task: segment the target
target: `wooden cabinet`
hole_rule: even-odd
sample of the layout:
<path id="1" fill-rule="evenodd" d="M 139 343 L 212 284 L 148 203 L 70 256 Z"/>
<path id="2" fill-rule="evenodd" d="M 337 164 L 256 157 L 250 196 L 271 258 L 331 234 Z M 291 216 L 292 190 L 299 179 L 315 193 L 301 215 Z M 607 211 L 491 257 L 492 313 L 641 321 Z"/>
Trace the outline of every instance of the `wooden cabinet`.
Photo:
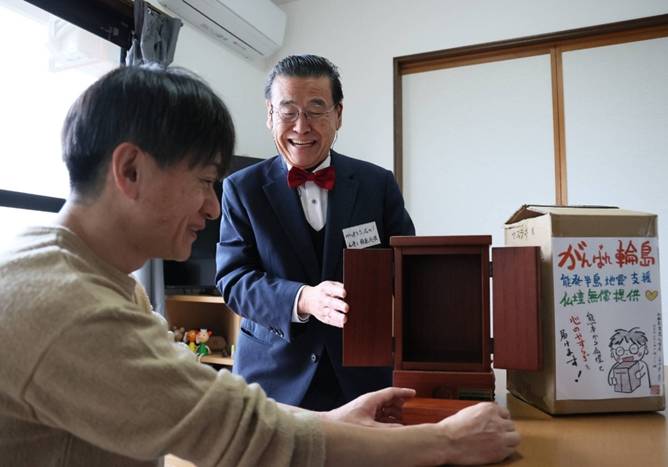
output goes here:
<path id="1" fill-rule="evenodd" d="M 492 353 L 496 368 L 536 370 L 541 367 L 541 345 L 538 309 L 539 301 L 539 247 L 517 247 L 493 248 L 490 261 L 491 236 L 456 236 L 424 237 L 391 237 L 391 249 L 346 250 L 344 254 L 344 280 L 350 311 L 343 332 L 344 346 L 342 363 L 346 366 L 394 366 L 393 385 L 415 388 L 419 397 L 427 398 L 473 400 L 494 399 L 494 374 L 492 370 Z M 494 340 L 490 331 L 490 302 L 494 312 Z M 493 285 L 493 302 L 490 298 Z"/>
<path id="2" fill-rule="evenodd" d="M 187 330 L 205 328 L 212 331 L 214 335 L 223 336 L 232 350 L 235 346 L 238 334 L 240 318 L 224 302 L 223 297 L 198 295 L 167 295 L 166 300 L 166 318 L 170 327 L 183 327 Z M 217 366 L 231 367 L 233 363 L 233 355 L 228 358 L 216 353 L 201 358 L 201 362 Z"/>

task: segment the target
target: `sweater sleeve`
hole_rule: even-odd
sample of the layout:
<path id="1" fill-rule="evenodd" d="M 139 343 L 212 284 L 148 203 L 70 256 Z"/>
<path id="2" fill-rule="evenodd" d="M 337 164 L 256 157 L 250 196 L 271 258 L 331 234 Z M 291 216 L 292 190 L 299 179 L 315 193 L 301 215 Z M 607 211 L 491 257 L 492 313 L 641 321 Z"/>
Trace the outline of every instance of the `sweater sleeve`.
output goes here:
<path id="1" fill-rule="evenodd" d="M 168 453 L 173 453 L 200 466 L 318 466 L 324 463 L 324 438 L 316 417 L 306 414 L 294 415 L 283 410 L 255 384 L 247 385 L 242 378 L 224 370 L 218 372 L 193 360 L 192 356 L 168 340 L 166 331 L 156 318 L 132 307 L 96 310 L 70 323 L 56 340 L 49 342 L 24 392 L 24 398 L 39 422 L 61 429 L 104 449 L 138 459 L 152 459 Z"/>

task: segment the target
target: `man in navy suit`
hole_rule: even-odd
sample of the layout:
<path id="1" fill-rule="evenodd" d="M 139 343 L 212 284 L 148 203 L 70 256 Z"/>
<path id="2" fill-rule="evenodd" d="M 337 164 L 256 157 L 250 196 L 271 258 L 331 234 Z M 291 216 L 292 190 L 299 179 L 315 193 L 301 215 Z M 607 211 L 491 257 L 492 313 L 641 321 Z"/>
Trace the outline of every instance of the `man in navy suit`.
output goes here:
<path id="1" fill-rule="evenodd" d="M 387 247 L 391 235 L 415 235 L 414 225 L 404 207 L 404 201 L 392 173 L 375 165 L 336 153 L 331 147 L 342 121 L 343 97 L 338 71 L 327 59 L 312 55 L 288 56 L 277 64 L 269 75 L 265 91 L 268 125 L 280 154 L 232 175 L 224 181 L 220 240 L 217 251 L 217 284 L 227 304 L 243 317 L 236 350 L 234 370 L 250 382 L 258 382 L 269 396 L 279 401 L 314 410 L 329 410 L 366 392 L 391 385 L 391 368 L 345 368 L 341 366 L 342 332 L 348 310 L 342 278 L 342 257 L 346 242 L 343 229 L 365 225 L 367 245 Z"/>

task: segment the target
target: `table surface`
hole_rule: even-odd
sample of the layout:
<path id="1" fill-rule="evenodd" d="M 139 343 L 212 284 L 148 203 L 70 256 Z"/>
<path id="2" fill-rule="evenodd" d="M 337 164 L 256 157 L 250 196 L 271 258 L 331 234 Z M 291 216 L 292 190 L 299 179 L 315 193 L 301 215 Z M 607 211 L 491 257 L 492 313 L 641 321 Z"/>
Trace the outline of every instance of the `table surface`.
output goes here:
<path id="1" fill-rule="evenodd" d="M 499 404 L 508 408 L 522 437 L 522 441 L 516 454 L 499 465 L 518 467 L 578 467 L 582 466 L 629 467 L 668 467 L 668 434 L 665 411 L 655 412 L 617 414 L 549 415 L 511 395 L 506 389 L 506 372 L 496 370 L 496 399 Z"/>
<path id="2" fill-rule="evenodd" d="M 668 432 L 666 420 L 666 411 L 642 413 L 569 415 L 551 416 L 511 395 L 506 389 L 506 374 L 504 370 L 495 370 L 496 382 L 496 402 L 508 408 L 522 437 L 522 441 L 516 454 L 500 464 L 494 465 L 520 467 L 668 467 Z M 193 465 L 172 456 L 166 456 L 165 467 L 184 467 Z M 668 366 L 665 372 L 668 388 Z"/>

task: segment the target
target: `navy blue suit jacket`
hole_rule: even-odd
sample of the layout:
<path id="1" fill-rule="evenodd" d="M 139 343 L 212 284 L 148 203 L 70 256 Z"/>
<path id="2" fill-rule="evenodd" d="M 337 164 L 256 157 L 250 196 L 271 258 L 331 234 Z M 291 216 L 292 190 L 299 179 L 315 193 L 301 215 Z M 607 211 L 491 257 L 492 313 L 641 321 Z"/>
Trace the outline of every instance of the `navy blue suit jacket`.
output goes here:
<path id="1" fill-rule="evenodd" d="M 286 166 L 281 157 L 277 156 L 234 173 L 225 180 L 223 187 L 220 241 L 217 247 L 217 285 L 227 304 L 243 318 L 234 357 L 234 371 L 250 382 L 258 382 L 269 396 L 280 402 L 299 405 L 313 377 L 319 360 L 326 348 L 346 400 L 351 400 L 361 394 L 391 385 L 391 370 L 387 368 L 341 368 L 342 329 L 323 324 L 313 317 L 306 323 L 291 323 L 294 300 L 299 288 L 304 284 L 314 286 L 325 280 L 342 281 L 342 258 L 345 245 L 342 229 L 375 220 L 382 245 L 387 247 L 391 235 L 415 235 L 414 226 L 404 207 L 404 202 L 392 173 L 373 164 L 347 157 L 331 151 L 331 164 L 336 170 L 336 185 L 329 193 L 322 263 L 318 260 L 296 190 L 288 187 Z"/>

